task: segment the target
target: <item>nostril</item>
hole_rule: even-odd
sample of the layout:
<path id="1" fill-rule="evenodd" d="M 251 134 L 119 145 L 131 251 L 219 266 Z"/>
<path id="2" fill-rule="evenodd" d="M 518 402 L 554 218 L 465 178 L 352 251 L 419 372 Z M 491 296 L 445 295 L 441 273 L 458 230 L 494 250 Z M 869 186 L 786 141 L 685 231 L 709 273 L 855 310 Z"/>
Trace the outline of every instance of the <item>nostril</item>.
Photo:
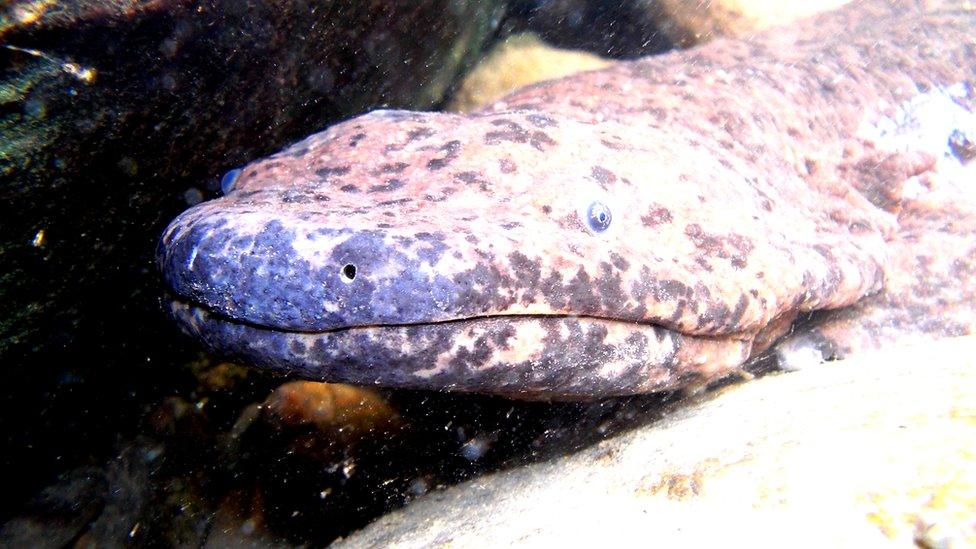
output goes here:
<path id="1" fill-rule="evenodd" d="M 347 264 L 342 267 L 340 273 L 340 277 L 342 281 L 347 283 L 352 282 L 355 278 L 357 274 L 357 269 L 355 265 L 351 264 Z"/>

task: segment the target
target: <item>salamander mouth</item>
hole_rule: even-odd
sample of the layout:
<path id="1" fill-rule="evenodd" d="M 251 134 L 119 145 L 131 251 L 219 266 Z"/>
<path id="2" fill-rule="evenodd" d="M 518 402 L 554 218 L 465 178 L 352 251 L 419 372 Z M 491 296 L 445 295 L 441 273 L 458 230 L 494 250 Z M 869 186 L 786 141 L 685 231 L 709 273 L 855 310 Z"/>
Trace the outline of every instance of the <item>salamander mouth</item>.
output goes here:
<path id="1" fill-rule="evenodd" d="M 178 315 L 186 315 L 185 311 L 194 311 L 198 314 L 205 314 L 215 321 L 250 327 L 256 329 L 282 333 L 301 334 L 334 334 L 349 331 L 371 329 L 394 329 L 410 327 L 459 324 L 502 320 L 517 321 L 515 320 L 571 319 L 628 325 L 636 327 L 654 327 L 662 329 L 673 329 L 658 323 L 637 321 L 625 318 L 587 314 L 553 313 L 489 313 L 426 321 L 415 321 L 394 323 L 388 322 L 353 324 L 322 329 L 299 329 L 274 326 L 248 320 L 236 318 L 223 314 L 204 304 L 188 299 L 170 295 L 166 297 L 172 311 L 181 311 Z"/>
<path id="2" fill-rule="evenodd" d="M 169 300 L 170 312 L 188 334 L 196 338 L 220 356 L 305 379 L 405 388 L 436 388 L 453 391 L 484 392 L 523 398 L 587 399 L 664 390 L 688 383 L 688 376 L 709 378 L 709 371 L 725 371 L 746 359 L 752 345 L 748 339 L 689 336 L 657 325 L 587 316 L 534 314 L 489 315 L 421 323 L 348 326 L 319 331 L 282 330 L 226 318 L 206 308 L 177 298 Z"/>

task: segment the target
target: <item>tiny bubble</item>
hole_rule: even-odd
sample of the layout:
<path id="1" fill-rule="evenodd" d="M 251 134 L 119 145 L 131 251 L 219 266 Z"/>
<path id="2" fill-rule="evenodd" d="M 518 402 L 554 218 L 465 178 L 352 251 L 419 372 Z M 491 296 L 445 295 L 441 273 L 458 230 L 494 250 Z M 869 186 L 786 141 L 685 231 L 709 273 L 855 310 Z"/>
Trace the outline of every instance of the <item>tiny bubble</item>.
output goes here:
<path id="1" fill-rule="evenodd" d="M 187 205 L 192 206 L 198 204 L 203 201 L 204 197 L 202 191 L 195 187 L 190 187 L 184 191 L 183 198 Z"/>
<path id="2" fill-rule="evenodd" d="M 43 118 L 46 114 L 46 105 L 44 101 L 37 99 L 29 99 L 24 104 L 24 112 L 29 116 L 36 118 Z"/>
<path id="3" fill-rule="evenodd" d="M 469 440 L 462 445 L 460 452 L 463 457 L 469 461 L 476 461 L 483 457 L 490 447 L 490 441 L 484 437 L 476 437 Z"/>

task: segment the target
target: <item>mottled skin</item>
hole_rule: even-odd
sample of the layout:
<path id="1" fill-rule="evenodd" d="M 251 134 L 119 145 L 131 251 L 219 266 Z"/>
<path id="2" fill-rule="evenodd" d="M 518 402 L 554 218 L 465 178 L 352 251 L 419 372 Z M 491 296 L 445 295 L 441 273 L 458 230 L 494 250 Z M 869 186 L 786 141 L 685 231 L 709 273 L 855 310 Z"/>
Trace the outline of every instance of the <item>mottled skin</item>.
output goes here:
<path id="1" fill-rule="evenodd" d="M 630 62 L 525 89 L 474 115 L 378 111 L 347 121 L 244 168 L 227 196 L 194 207 L 173 221 L 160 243 L 160 266 L 173 292 L 172 310 L 187 330 L 221 353 L 304 377 L 358 383 L 496 393 L 523 397 L 588 398 L 669 389 L 727 374 L 785 334 L 799 316 L 806 331 L 785 337 L 779 357 L 789 365 L 810 349 L 833 356 L 914 334 L 947 335 L 972 332 L 976 219 L 972 188 L 976 62 L 976 13 L 952 6 L 924 11 L 914 3 L 869 1 L 748 41 L 718 41 L 697 49 Z M 947 122 L 931 126 L 903 112 L 929 95 L 948 103 Z M 593 230 L 585 217 L 594 201 L 607 205 L 613 218 L 605 233 Z"/>

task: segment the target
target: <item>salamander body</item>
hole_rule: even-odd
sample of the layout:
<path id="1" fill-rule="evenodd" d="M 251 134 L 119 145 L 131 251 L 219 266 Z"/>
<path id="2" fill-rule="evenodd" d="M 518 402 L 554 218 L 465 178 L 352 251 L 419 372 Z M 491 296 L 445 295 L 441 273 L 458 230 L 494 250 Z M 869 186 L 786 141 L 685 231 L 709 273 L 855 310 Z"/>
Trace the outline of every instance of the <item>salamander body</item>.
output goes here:
<path id="1" fill-rule="evenodd" d="M 184 329 L 220 353 L 302 377 L 364 384 L 494 393 L 529 398 L 589 398 L 673 389 L 728 373 L 773 345 L 781 364 L 791 367 L 905 339 L 973 333 L 976 251 L 976 13 L 957 3 L 926 9 L 914 2 L 867 1 L 747 40 L 719 40 L 695 49 L 628 62 L 531 87 L 471 115 L 380 110 L 343 122 L 228 175 L 226 196 L 193 207 L 172 222 L 160 241 L 159 264 L 173 296 L 170 308 Z"/>

